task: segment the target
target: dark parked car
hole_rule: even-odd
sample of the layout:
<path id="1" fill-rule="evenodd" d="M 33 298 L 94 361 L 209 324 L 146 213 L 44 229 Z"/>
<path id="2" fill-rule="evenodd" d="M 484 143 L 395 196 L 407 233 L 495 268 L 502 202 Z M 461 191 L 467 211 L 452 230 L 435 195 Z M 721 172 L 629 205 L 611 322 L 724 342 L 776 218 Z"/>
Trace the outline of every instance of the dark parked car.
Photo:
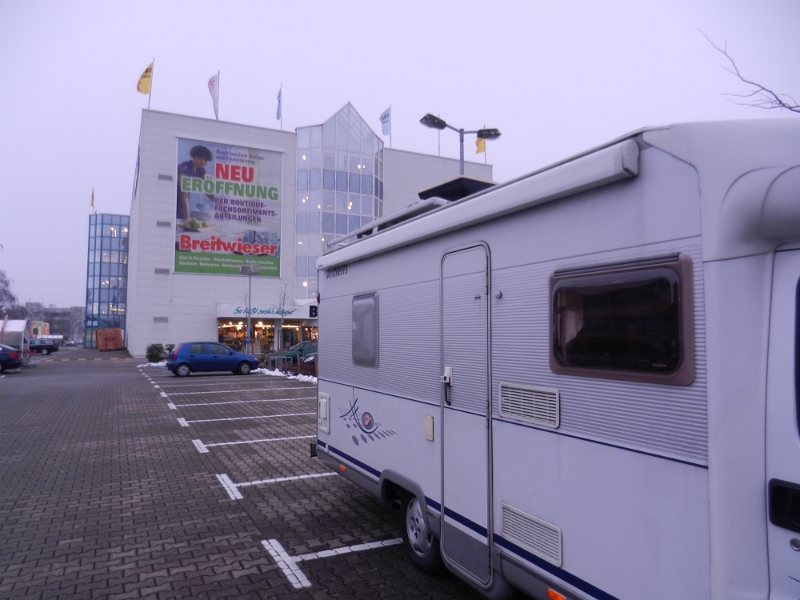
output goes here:
<path id="1" fill-rule="evenodd" d="M 46 355 L 59 350 L 59 346 L 52 340 L 46 339 L 38 339 L 29 341 L 29 347 L 30 351 L 44 355 Z"/>
<path id="2" fill-rule="evenodd" d="M 317 354 L 315 351 L 314 353 L 308 354 L 300 358 L 298 373 L 301 375 L 317 376 Z"/>
<path id="3" fill-rule="evenodd" d="M 188 376 L 192 372 L 229 371 L 238 374 L 248 375 L 252 369 L 258 368 L 258 359 L 251 355 L 238 352 L 216 342 L 190 342 L 179 345 L 170 352 L 167 358 L 166 367 L 177 376 L 182 377 Z"/>
<path id="4" fill-rule="evenodd" d="M 12 347 L 6 345 L 0 344 L 0 373 L 2 373 L 8 369 L 19 369 L 22 365 L 22 353 L 18 350 Z"/>
<path id="5" fill-rule="evenodd" d="M 270 355 L 270 367 L 273 369 L 278 368 L 282 365 L 286 368 L 291 368 L 297 363 L 299 358 L 317 352 L 317 340 L 303 341 L 293 346 L 282 352 L 282 357 L 280 352 Z"/>

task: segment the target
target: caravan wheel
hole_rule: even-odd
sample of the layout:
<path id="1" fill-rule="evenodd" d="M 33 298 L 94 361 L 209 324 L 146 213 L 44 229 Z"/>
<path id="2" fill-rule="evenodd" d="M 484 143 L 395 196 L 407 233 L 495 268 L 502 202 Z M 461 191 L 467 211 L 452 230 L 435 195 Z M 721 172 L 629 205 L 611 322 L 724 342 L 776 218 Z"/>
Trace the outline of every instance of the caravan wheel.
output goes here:
<path id="1" fill-rule="evenodd" d="M 437 574 L 443 570 L 443 563 L 441 558 L 438 540 L 428 528 L 423 511 L 425 510 L 415 496 L 407 495 L 403 500 L 401 513 L 403 517 L 402 537 L 404 546 L 409 557 L 415 567 L 428 574 Z"/>

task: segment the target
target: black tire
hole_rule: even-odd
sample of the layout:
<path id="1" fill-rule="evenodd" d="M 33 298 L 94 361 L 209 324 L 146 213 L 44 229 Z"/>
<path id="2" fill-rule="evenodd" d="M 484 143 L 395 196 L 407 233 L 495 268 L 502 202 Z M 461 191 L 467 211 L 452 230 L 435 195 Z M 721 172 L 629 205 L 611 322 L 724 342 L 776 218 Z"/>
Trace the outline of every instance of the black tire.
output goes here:
<path id="1" fill-rule="evenodd" d="M 5 365 L 1 360 L 0 363 L 0 374 L 2 374 L 5 370 L 6 369 Z"/>
<path id="2" fill-rule="evenodd" d="M 242 361 L 237 367 L 235 373 L 242 375 L 248 375 L 252 369 L 250 364 L 246 361 Z"/>
<path id="3" fill-rule="evenodd" d="M 180 377 L 185 377 L 189 375 L 191 371 L 190 365 L 183 363 L 175 367 L 173 371 L 174 375 Z"/>
<path id="4" fill-rule="evenodd" d="M 410 560 L 415 567 L 426 574 L 433 575 L 441 573 L 444 567 L 440 552 L 439 540 L 428 528 L 424 515 L 425 506 L 421 505 L 416 496 L 406 495 L 403 499 L 401 513 L 401 524 L 403 545 Z"/>
<path id="5" fill-rule="evenodd" d="M 44 347 L 41 351 L 41 354 L 44 355 L 48 355 L 49 353 L 49 349 L 45 348 Z"/>

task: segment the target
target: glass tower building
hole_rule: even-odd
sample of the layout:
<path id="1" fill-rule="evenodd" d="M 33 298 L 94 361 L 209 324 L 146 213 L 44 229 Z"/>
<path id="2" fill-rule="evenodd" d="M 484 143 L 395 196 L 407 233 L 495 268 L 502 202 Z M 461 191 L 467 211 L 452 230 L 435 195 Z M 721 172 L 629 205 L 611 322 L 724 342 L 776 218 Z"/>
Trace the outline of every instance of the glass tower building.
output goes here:
<path id="1" fill-rule="evenodd" d="M 91 348 L 96 347 L 95 331 L 99 329 L 114 328 L 126 329 L 128 249 L 129 227 L 130 218 L 126 215 L 95 214 L 89 216 L 89 227 L 86 294 L 84 329 L 84 347 Z"/>
<path id="2" fill-rule="evenodd" d="M 317 293 L 315 262 L 322 253 L 324 244 L 339 236 L 352 232 L 383 214 L 383 141 L 376 136 L 350 103 L 321 125 L 297 128 L 297 155 L 296 242 L 295 255 L 296 265 L 294 298 L 299 299 L 314 299 Z"/>

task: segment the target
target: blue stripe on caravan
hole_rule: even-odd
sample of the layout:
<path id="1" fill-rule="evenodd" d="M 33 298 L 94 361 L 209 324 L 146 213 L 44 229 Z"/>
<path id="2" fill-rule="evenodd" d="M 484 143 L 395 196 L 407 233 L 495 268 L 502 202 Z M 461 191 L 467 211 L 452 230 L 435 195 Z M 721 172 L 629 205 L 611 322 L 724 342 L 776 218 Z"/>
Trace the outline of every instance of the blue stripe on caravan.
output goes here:
<path id="1" fill-rule="evenodd" d="M 583 580 L 567 571 L 539 558 L 531 553 L 495 534 L 494 539 L 495 543 L 508 551 L 512 552 L 517 555 L 570 585 L 592 596 L 598 600 L 618 600 L 616 597 Z"/>
<path id="2" fill-rule="evenodd" d="M 445 506 L 445 515 L 450 518 L 484 537 L 487 537 L 487 528 L 480 525 L 453 511 Z"/>
<path id="3" fill-rule="evenodd" d="M 345 453 L 332 446 L 328 445 L 327 448 L 329 452 L 336 454 L 355 465 L 377 478 L 380 478 L 381 472 Z"/>

